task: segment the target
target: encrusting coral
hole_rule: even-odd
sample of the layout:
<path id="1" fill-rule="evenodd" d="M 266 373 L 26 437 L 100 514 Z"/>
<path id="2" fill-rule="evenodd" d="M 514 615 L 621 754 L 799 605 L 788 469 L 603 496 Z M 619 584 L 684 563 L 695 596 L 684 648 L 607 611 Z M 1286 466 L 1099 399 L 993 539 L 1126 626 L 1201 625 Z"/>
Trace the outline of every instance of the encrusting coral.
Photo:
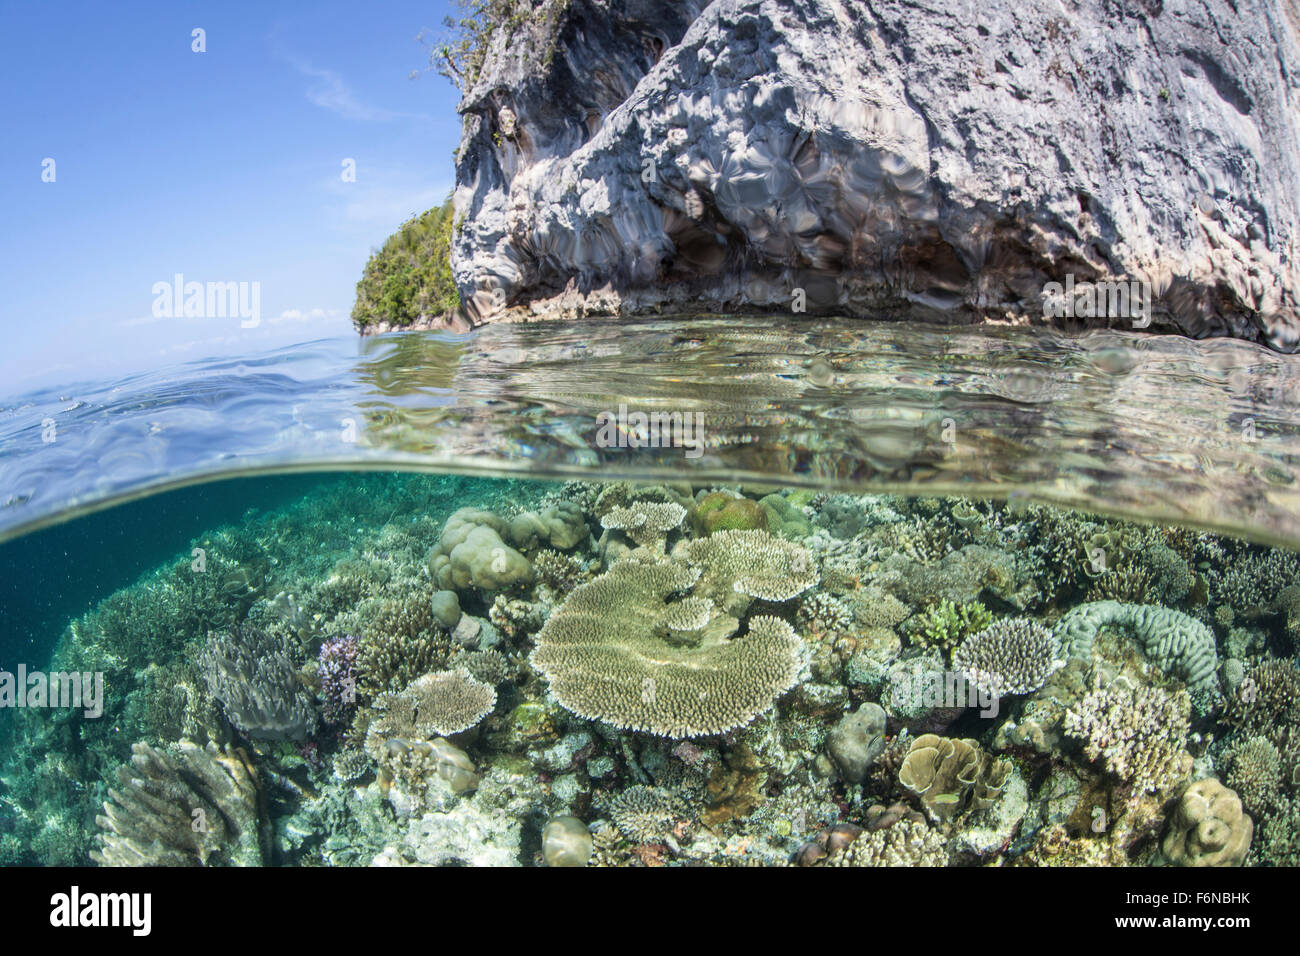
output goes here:
<path id="1" fill-rule="evenodd" d="M 92 859 L 106 866 L 259 866 L 269 861 L 269 828 L 263 813 L 262 791 L 255 768 L 243 750 L 180 741 L 171 753 L 157 750 L 142 742 L 133 745 L 130 764 L 118 770 L 119 788 L 111 789 L 102 814 L 96 818 L 101 830 L 101 850 L 91 852 Z"/>

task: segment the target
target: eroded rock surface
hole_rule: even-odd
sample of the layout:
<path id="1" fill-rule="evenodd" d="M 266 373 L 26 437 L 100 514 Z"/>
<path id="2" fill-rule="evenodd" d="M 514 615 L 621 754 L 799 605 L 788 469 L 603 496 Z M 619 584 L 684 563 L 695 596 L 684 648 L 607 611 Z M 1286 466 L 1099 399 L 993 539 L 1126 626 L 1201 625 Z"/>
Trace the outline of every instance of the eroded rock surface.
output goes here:
<path id="1" fill-rule="evenodd" d="M 464 127 L 457 167 L 455 277 L 472 321 L 684 310 L 789 310 L 800 288 L 810 313 L 1043 322 L 1043 286 L 1050 281 L 1148 280 L 1155 298 L 1153 328 L 1195 335 L 1230 334 L 1294 351 L 1300 341 L 1300 15 L 1293 0 L 1143 0 L 1057 4 L 896 0 L 542 0 L 525 23 L 497 31 L 479 76 L 462 101 Z M 1067 320 L 1075 324 L 1133 324 L 1113 317 Z"/>

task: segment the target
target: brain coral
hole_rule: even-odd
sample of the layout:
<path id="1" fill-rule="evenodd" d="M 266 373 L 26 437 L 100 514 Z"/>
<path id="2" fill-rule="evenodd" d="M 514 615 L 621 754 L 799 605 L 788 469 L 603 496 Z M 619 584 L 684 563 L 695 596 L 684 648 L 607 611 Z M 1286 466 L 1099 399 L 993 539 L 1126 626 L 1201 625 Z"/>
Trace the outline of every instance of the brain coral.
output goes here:
<path id="1" fill-rule="evenodd" d="M 1043 686 L 1047 679 L 1063 663 L 1057 659 L 1058 645 L 1050 630 L 1031 620 L 1021 618 L 1000 620 L 968 639 L 957 648 L 952 659 L 954 668 L 962 672 L 981 689 L 998 696 L 1028 694 Z"/>
<path id="2" fill-rule="evenodd" d="M 1114 601 L 1100 601 L 1082 605 L 1070 611 L 1057 622 L 1055 633 L 1069 656 L 1090 658 L 1093 639 L 1102 627 L 1121 628 L 1139 642 L 1145 654 L 1167 672 L 1184 680 L 1192 691 L 1212 690 L 1216 684 L 1217 653 L 1213 634 L 1204 624 L 1181 612 L 1153 605 L 1126 604 Z"/>
<path id="3" fill-rule="evenodd" d="M 750 620 L 745 635 L 733 637 L 740 622 L 699 598 L 670 602 L 670 597 L 686 591 L 699 579 L 700 571 L 669 560 L 623 560 L 592 581 L 576 588 L 539 631 L 530 662 L 547 680 L 560 705 L 582 717 L 601 720 L 616 727 L 676 738 L 716 734 L 747 724 L 796 683 L 801 667 L 801 642 L 788 624 L 774 617 L 757 616 Z"/>
<path id="4" fill-rule="evenodd" d="M 429 568 L 438 587 L 445 590 L 462 590 L 471 586 L 489 591 L 503 590 L 516 584 L 532 582 L 534 574 L 532 566 L 524 556 L 504 542 L 501 535 L 506 533 L 506 523 L 494 513 L 473 508 L 461 508 L 448 518 L 438 542 L 429 557 Z"/>

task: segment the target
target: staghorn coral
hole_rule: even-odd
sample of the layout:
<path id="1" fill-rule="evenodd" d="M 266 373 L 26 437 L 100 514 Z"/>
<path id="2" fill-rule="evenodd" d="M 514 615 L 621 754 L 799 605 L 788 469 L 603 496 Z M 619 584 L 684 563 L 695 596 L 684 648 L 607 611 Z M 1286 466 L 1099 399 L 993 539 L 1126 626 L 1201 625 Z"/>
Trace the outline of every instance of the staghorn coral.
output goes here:
<path id="1" fill-rule="evenodd" d="M 269 830 L 262 808 L 262 793 L 256 770 L 242 748 L 220 748 L 210 742 L 205 748 L 183 739 L 169 753 L 140 742 L 133 744 L 131 762 L 118 770 L 119 789 L 110 789 L 103 814 L 95 818 L 101 829 L 99 850 L 90 852 L 93 860 L 105 866 L 203 866 L 218 865 L 257 866 L 269 861 Z"/>
<path id="2" fill-rule="evenodd" d="M 1133 786 L 1137 792 L 1160 791 L 1175 785 L 1190 772 L 1191 759 L 1183 747 L 1189 728 L 1190 701 L 1186 690 L 1170 694 L 1155 687 L 1143 686 L 1135 689 L 1117 682 L 1105 688 L 1097 686 L 1064 714 L 1063 729 L 1066 735 L 1082 740 L 1088 759 L 1101 762 L 1107 771 Z"/>
<path id="3" fill-rule="evenodd" d="M 1024 618 L 1000 620 L 964 641 L 953 654 L 953 666 L 981 689 L 996 696 L 1028 694 L 1043 686 L 1049 676 L 1064 663 L 1058 659 L 1058 645 L 1051 631 L 1034 621 Z"/>
<path id="4" fill-rule="evenodd" d="M 694 593 L 710 600 L 726 614 L 742 615 L 756 598 L 772 602 L 786 601 L 814 587 L 818 580 L 817 570 L 809 552 L 800 545 L 774 537 L 764 531 L 719 531 L 709 537 L 685 541 L 674 551 L 701 572 Z"/>
<path id="5" fill-rule="evenodd" d="M 933 820 L 950 820 L 967 809 L 982 810 L 992 806 L 1001 793 L 1011 769 L 1010 761 L 1005 758 L 995 758 L 981 750 L 976 740 L 946 738 L 933 734 L 924 734 L 912 742 L 899 770 L 899 782 L 916 796 Z"/>
<path id="6" fill-rule="evenodd" d="M 450 642 L 446 635 L 423 633 L 412 636 L 401 633 L 380 634 L 364 638 L 359 642 L 356 670 L 357 692 L 368 700 L 382 693 L 401 690 L 420 674 L 443 668 L 451 651 Z"/>
<path id="7" fill-rule="evenodd" d="M 1210 575 L 1210 593 L 1218 601 L 1231 607 L 1241 616 L 1249 620 L 1257 617 L 1273 605 L 1284 589 L 1300 580 L 1300 553 L 1275 549 L 1270 549 L 1262 553 L 1253 552 L 1243 555 L 1232 561 L 1225 568 Z"/>
<path id="8" fill-rule="evenodd" d="M 224 712 L 233 725 L 248 736 L 266 740 L 305 740 L 315 728 L 317 716 L 312 696 L 303 685 L 283 644 L 262 631 L 245 625 L 233 631 L 210 635 L 199 660 L 210 693 L 221 702 Z"/>
<path id="9" fill-rule="evenodd" d="M 691 601 L 687 620 L 668 598 L 695 585 L 700 572 L 674 562 L 625 560 L 575 590 L 538 633 L 530 663 L 546 678 L 560 705 L 584 718 L 602 720 L 614 726 L 672 737 L 691 737 L 720 733 L 748 723 L 797 682 L 802 644 L 787 623 L 773 617 L 754 617 L 743 636 L 733 637 L 738 625 L 737 619 Z M 670 631 L 669 625 L 703 624 L 693 631 Z"/>
<path id="10" fill-rule="evenodd" d="M 1236 794 L 1213 777 L 1191 784 L 1181 795 L 1171 816 L 1161 847 L 1166 858 L 1175 865 L 1195 867 L 1233 867 L 1242 865 L 1250 846 L 1253 833 L 1253 821 L 1243 811 L 1241 803 Z"/>
<path id="11" fill-rule="evenodd" d="M 1102 601 L 1082 605 L 1073 609 L 1059 620 L 1054 631 L 1067 655 L 1086 659 L 1091 655 L 1093 639 L 1103 627 L 1120 628 L 1136 640 L 1146 655 L 1165 671 L 1184 680 L 1192 691 L 1212 690 L 1216 684 L 1217 652 L 1213 634 L 1204 624 L 1185 614 L 1168 608 L 1150 605 L 1125 604 L 1113 601 Z"/>
<path id="12" fill-rule="evenodd" d="M 481 721 L 496 704 L 496 693 L 492 686 L 476 679 L 466 668 L 423 675 L 413 681 L 401 692 L 381 694 L 373 703 L 373 708 L 383 714 L 371 722 L 371 731 L 388 736 L 413 736 L 423 738 L 446 736 L 464 731 Z"/>
<path id="13" fill-rule="evenodd" d="M 1258 838 L 1252 847 L 1253 855 L 1260 864 L 1282 867 L 1300 867 L 1300 799 L 1282 800 L 1277 809 L 1264 818 L 1258 832 Z"/>

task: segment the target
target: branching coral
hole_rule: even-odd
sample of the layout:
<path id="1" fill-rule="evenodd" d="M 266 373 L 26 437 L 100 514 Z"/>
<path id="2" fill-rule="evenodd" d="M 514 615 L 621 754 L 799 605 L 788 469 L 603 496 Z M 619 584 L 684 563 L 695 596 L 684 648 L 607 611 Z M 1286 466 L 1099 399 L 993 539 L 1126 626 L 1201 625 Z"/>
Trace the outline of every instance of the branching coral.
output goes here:
<path id="1" fill-rule="evenodd" d="M 1226 696 L 1224 721 L 1248 734 L 1269 736 L 1281 728 L 1300 728 L 1300 668 L 1293 661 L 1270 659 L 1259 662 L 1248 669 L 1236 689 Z"/>
<path id="2" fill-rule="evenodd" d="M 344 725 L 350 722 L 357 703 L 357 682 L 356 667 L 358 652 L 358 639 L 353 636 L 342 636 L 323 641 L 318 654 L 318 670 L 322 703 L 322 718 L 327 724 Z"/>
<path id="3" fill-rule="evenodd" d="M 949 600 L 943 600 L 930 607 L 919 619 L 913 632 L 919 643 L 926 645 L 935 645 L 948 649 L 960 643 L 963 639 L 984 629 L 992 623 L 992 615 L 981 602 L 973 601 L 958 605 Z"/>
<path id="4" fill-rule="evenodd" d="M 1026 694 L 1038 690 L 1063 662 L 1058 659 L 1058 645 L 1050 630 L 1026 618 L 1000 620 L 965 641 L 953 654 L 953 666 L 983 690 L 996 696 Z"/>
<path id="5" fill-rule="evenodd" d="M 269 860 L 269 829 L 262 811 L 262 794 L 257 774 L 245 751 L 208 744 L 206 748 L 182 740 L 171 754 L 154 749 L 142 742 L 133 745 L 131 763 L 118 771 L 120 789 L 111 789 L 102 815 L 98 816 L 101 850 L 91 852 L 91 858 L 104 866 L 128 866 L 261 865 Z"/>
<path id="6" fill-rule="evenodd" d="M 775 698 L 795 685 L 800 669 L 801 643 L 788 624 L 774 617 L 754 617 L 744 635 L 732 638 L 739 621 L 696 600 L 679 609 L 669 598 L 692 587 L 700 572 L 675 562 L 627 560 L 614 565 L 609 571 L 575 590 L 540 631 L 530 661 L 547 679 L 559 703 L 579 716 L 668 737 L 691 737 L 719 733 L 741 726 L 772 706 Z"/>
<path id="7" fill-rule="evenodd" d="M 1065 714 L 1063 726 L 1066 735 L 1082 740 L 1088 759 L 1102 762 L 1106 770 L 1134 787 L 1137 792 L 1160 791 L 1176 784 L 1190 772 L 1191 758 L 1183 748 L 1189 726 L 1190 701 L 1186 691 L 1169 694 L 1155 687 L 1145 686 L 1134 689 L 1121 684 L 1113 684 L 1105 688 L 1096 687 Z"/>
<path id="8" fill-rule="evenodd" d="M 1281 757 L 1277 747 L 1266 738 L 1258 737 L 1238 738 L 1223 754 L 1227 769 L 1225 784 L 1238 794 L 1245 808 L 1253 814 L 1263 814 L 1278 798 L 1282 780 Z"/>
<path id="9" fill-rule="evenodd" d="M 210 635 L 200 660 L 209 691 L 220 701 L 227 716 L 238 729 L 251 737 L 268 740 L 305 740 L 315 727 L 317 714 L 312 696 L 302 684 L 283 644 L 261 631 L 244 625 L 236 631 Z"/>

